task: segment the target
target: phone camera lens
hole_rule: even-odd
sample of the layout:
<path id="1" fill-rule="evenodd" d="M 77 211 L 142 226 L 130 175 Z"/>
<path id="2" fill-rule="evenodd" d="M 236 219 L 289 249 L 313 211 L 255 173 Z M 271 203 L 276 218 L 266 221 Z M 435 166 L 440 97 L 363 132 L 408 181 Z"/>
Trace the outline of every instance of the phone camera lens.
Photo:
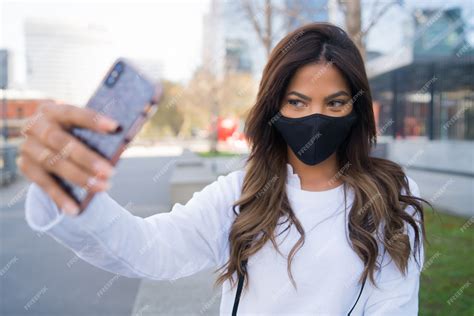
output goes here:
<path id="1" fill-rule="evenodd" d="M 112 70 L 110 72 L 106 80 L 105 84 L 109 87 L 111 87 L 115 85 L 119 79 L 124 69 L 124 64 L 123 62 L 119 62 L 117 63 L 116 63 Z"/>
<path id="2" fill-rule="evenodd" d="M 115 69 L 116 71 L 120 73 L 123 69 L 123 64 L 124 63 L 120 62 L 116 64 Z"/>
<path id="3" fill-rule="evenodd" d="M 109 76 L 107 79 L 106 83 L 108 84 L 106 85 L 112 86 L 115 82 L 115 78 L 113 76 Z"/>

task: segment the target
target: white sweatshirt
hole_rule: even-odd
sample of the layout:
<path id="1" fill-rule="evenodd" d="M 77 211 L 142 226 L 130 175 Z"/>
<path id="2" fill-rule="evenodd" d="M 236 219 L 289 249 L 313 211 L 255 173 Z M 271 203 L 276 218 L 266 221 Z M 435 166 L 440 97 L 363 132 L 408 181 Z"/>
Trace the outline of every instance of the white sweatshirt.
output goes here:
<path id="1" fill-rule="evenodd" d="M 27 223 L 33 230 L 45 232 L 70 249 L 79 257 L 93 265 L 105 270 L 128 277 L 158 280 L 171 280 L 191 275 L 206 268 L 216 268 L 225 263 L 229 256 L 228 233 L 235 216 L 231 205 L 239 198 L 245 170 L 241 169 L 222 176 L 197 193 L 184 205 L 176 203 L 170 213 L 160 213 L 144 218 L 133 215 L 104 192 L 97 194 L 87 209 L 77 217 L 71 217 L 60 212 L 54 203 L 36 184 L 32 184 L 28 191 L 25 214 Z M 292 265 L 292 272 L 298 287 L 296 292 L 287 273 L 287 259 L 277 253 L 270 241 L 248 261 L 250 291 L 243 290 L 237 315 L 346 315 L 356 300 L 360 287 L 358 279 L 363 268 L 362 262 L 350 246 L 346 226 L 347 214 L 344 210 L 343 186 L 317 192 L 301 190 L 299 175 L 293 173 L 291 165 L 287 163 L 288 179 L 286 184 L 289 200 L 306 233 L 305 243 L 295 255 Z M 378 289 L 368 280 L 357 305 L 351 315 L 416 315 L 418 311 L 419 278 L 421 269 L 411 257 L 407 275 L 403 276 L 388 255 L 382 256 L 382 251 L 378 259 L 383 259 L 382 268 L 376 274 Z M 220 315 L 231 315 L 236 290 L 228 281 L 223 284 Z M 287 255 L 299 237 L 298 231 L 293 227 L 277 237 L 281 252 Z M 419 196 L 419 188 L 412 179 L 408 178 L 413 196 Z M 348 190 L 347 210 L 352 206 L 353 192 Z M 413 233 L 410 226 L 408 232 L 413 247 Z M 284 224 L 279 226 L 278 232 L 285 228 Z M 425 259 L 423 251 L 420 263 Z"/>

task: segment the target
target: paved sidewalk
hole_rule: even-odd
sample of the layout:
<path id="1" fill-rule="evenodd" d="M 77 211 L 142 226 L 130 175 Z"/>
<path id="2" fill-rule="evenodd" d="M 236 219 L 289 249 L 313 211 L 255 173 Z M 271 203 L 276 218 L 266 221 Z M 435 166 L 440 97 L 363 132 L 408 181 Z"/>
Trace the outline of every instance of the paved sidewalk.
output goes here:
<path id="1" fill-rule="evenodd" d="M 0 186 L 0 211 L 4 211 L 16 209 L 23 208 L 24 199 L 25 199 L 29 183 L 22 175 L 18 175 L 15 181 L 6 186 Z"/>
<path id="2" fill-rule="evenodd" d="M 142 280 L 133 309 L 132 315 L 137 316 L 176 315 L 218 315 L 221 296 L 221 286 L 213 290 L 213 283 L 215 278 L 211 270 L 205 270 L 189 277 L 183 278 L 173 281 L 156 281 Z"/>
<path id="3" fill-rule="evenodd" d="M 221 292 L 221 287 L 214 289 L 212 288 L 216 275 L 212 275 L 212 270 L 206 270 L 192 276 L 172 281 L 156 281 L 144 280 L 141 282 L 134 306 L 132 315 L 218 315 L 219 311 Z M 202 161 L 203 165 L 195 167 L 195 171 L 193 175 L 188 174 L 189 170 L 184 167 L 180 167 L 178 162 L 173 164 L 174 168 L 172 172 L 185 173 L 181 176 L 189 177 L 190 181 L 194 181 L 196 177 L 201 178 L 205 181 L 213 181 L 220 175 L 224 175 L 243 167 L 246 156 L 242 155 L 232 157 L 200 158 L 191 153 L 187 153 L 182 159 L 190 159 Z M 180 203 L 185 203 L 191 196 L 185 196 Z M 183 194 L 189 195 L 188 190 L 181 190 Z M 177 171 L 177 168 L 184 168 Z M 169 205 L 170 210 L 173 205 Z"/>
<path id="4" fill-rule="evenodd" d="M 474 216 L 474 178 L 454 175 L 437 173 L 414 170 L 408 170 L 407 174 L 416 181 L 420 189 L 421 196 L 431 202 L 437 211 L 456 215 L 468 218 Z"/>

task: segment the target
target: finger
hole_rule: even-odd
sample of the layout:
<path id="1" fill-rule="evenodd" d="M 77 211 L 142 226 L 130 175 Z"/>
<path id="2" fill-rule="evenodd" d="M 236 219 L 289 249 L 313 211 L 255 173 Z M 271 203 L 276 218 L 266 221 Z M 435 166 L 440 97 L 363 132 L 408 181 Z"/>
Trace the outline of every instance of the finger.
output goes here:
<path id="1" fill-rule="evenodd" d="M 37 184 L 48 194 L 58 207 L 65 213 L 69 215 L 77 215 L 79 212 L 79 207 L 76 202 L 72 199 L 50 175 L 35 163 L 27 156 L 22 155 L 18 160 L 18 165 L 23 174 L 33 182 Z"/>
<path id="2" fill-rule="evenodd" d="M 40 112 L 46 114 L 44 115 L 63 126 L 68 127 L 74 126 L 88 129 L 99 132 L 115 132 L 119 127 L 119 123 L 111 118 L 89 108 L 82 108 L 70 105 L 62 104 L 61 105 L 48 103 L 41 106 Z"/>
<path id="3" fill-rule="evenodd" d="M 76 164 L 84 168 L 87 172 L 92 173 L 100 178 L 107 179 L 114 173 L 114 169 L 111 163 L 106 159 L 88 147 L 83 143 L 73 136 L 65 131 L 59 125 L 47 121 L 45 124 L 32 126 L 29 138 L 36 138 L 39 143 L 42 143 L 53 151 L 60 153 L 60 158 L 67 160 L 71 160 Z"/>
<path id="4" fill-rule="evenodd" d="M 62 157 L 62 153 L 55 152 L 44 146 L 33 138 L 29 138 L 22 147 L 22 155 L 26 155 L 38 165 L 47 171 L 55 174 L 62 178 L 71 182 L 76 185 L 78 185 L 89 191 L 96 192 L 107 190 L 109 186 L 107 182 L 97 178 L 94 174 L 87 173 L 69 160 L 67 160 Z"/>

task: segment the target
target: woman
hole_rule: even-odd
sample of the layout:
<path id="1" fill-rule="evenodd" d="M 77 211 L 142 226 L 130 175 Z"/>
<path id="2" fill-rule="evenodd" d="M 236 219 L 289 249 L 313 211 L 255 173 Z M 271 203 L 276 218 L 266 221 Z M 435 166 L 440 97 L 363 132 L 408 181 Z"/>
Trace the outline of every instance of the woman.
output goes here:
<path id="1" fill-rule="evenodd" d="M 161 213 L 145 218 L 134 216 L 118 204 L 104 191 L 113 168 L 64 132 L 69 126 L 76 125 L 104 132 L 112 131 L 118 126 L 103 116 L 93 124 L 94 112 L 69 106 L 44 107 L 28 129 L 28 137 L 22 148 L 20 169 L 34 182 L 29 189 L 26 204 L 26 220 L 33 229 L 47 233 L 74 251 L 79 257 L 100 268 L 125 276 L 160 280 L 181 278 L 213 266 L 219 274 L 215 284 L 222 284 L 221 314 L 238 314 L 334 315 L 416 315 L 418 310 L 419 279 L 424 257 L 423 242 L 425 235 L 421 200 L 418 185 L 394 162 L 368 156 L 377 136 L 369 85 L 360 53 L 344 31 L 330 23 L 313 23 L 302 27 L 287 35 L 273 50 L 263 73 L 256 102 L 249 112 L 245 130 L 251 149 L 245 168 L 223 175 L 192 197 L 185 205 L 175 204 L 170 213 Z M 53 173 L 98 192 L 89 207 L 78 216 L 73 216 L 78 207 L 55 183 L 48 173 Z M 66 144 L 73 144 L 74 155 L 66 155 L 53 166 L 44 163 L 45 157 L 58 154 Z"/>

